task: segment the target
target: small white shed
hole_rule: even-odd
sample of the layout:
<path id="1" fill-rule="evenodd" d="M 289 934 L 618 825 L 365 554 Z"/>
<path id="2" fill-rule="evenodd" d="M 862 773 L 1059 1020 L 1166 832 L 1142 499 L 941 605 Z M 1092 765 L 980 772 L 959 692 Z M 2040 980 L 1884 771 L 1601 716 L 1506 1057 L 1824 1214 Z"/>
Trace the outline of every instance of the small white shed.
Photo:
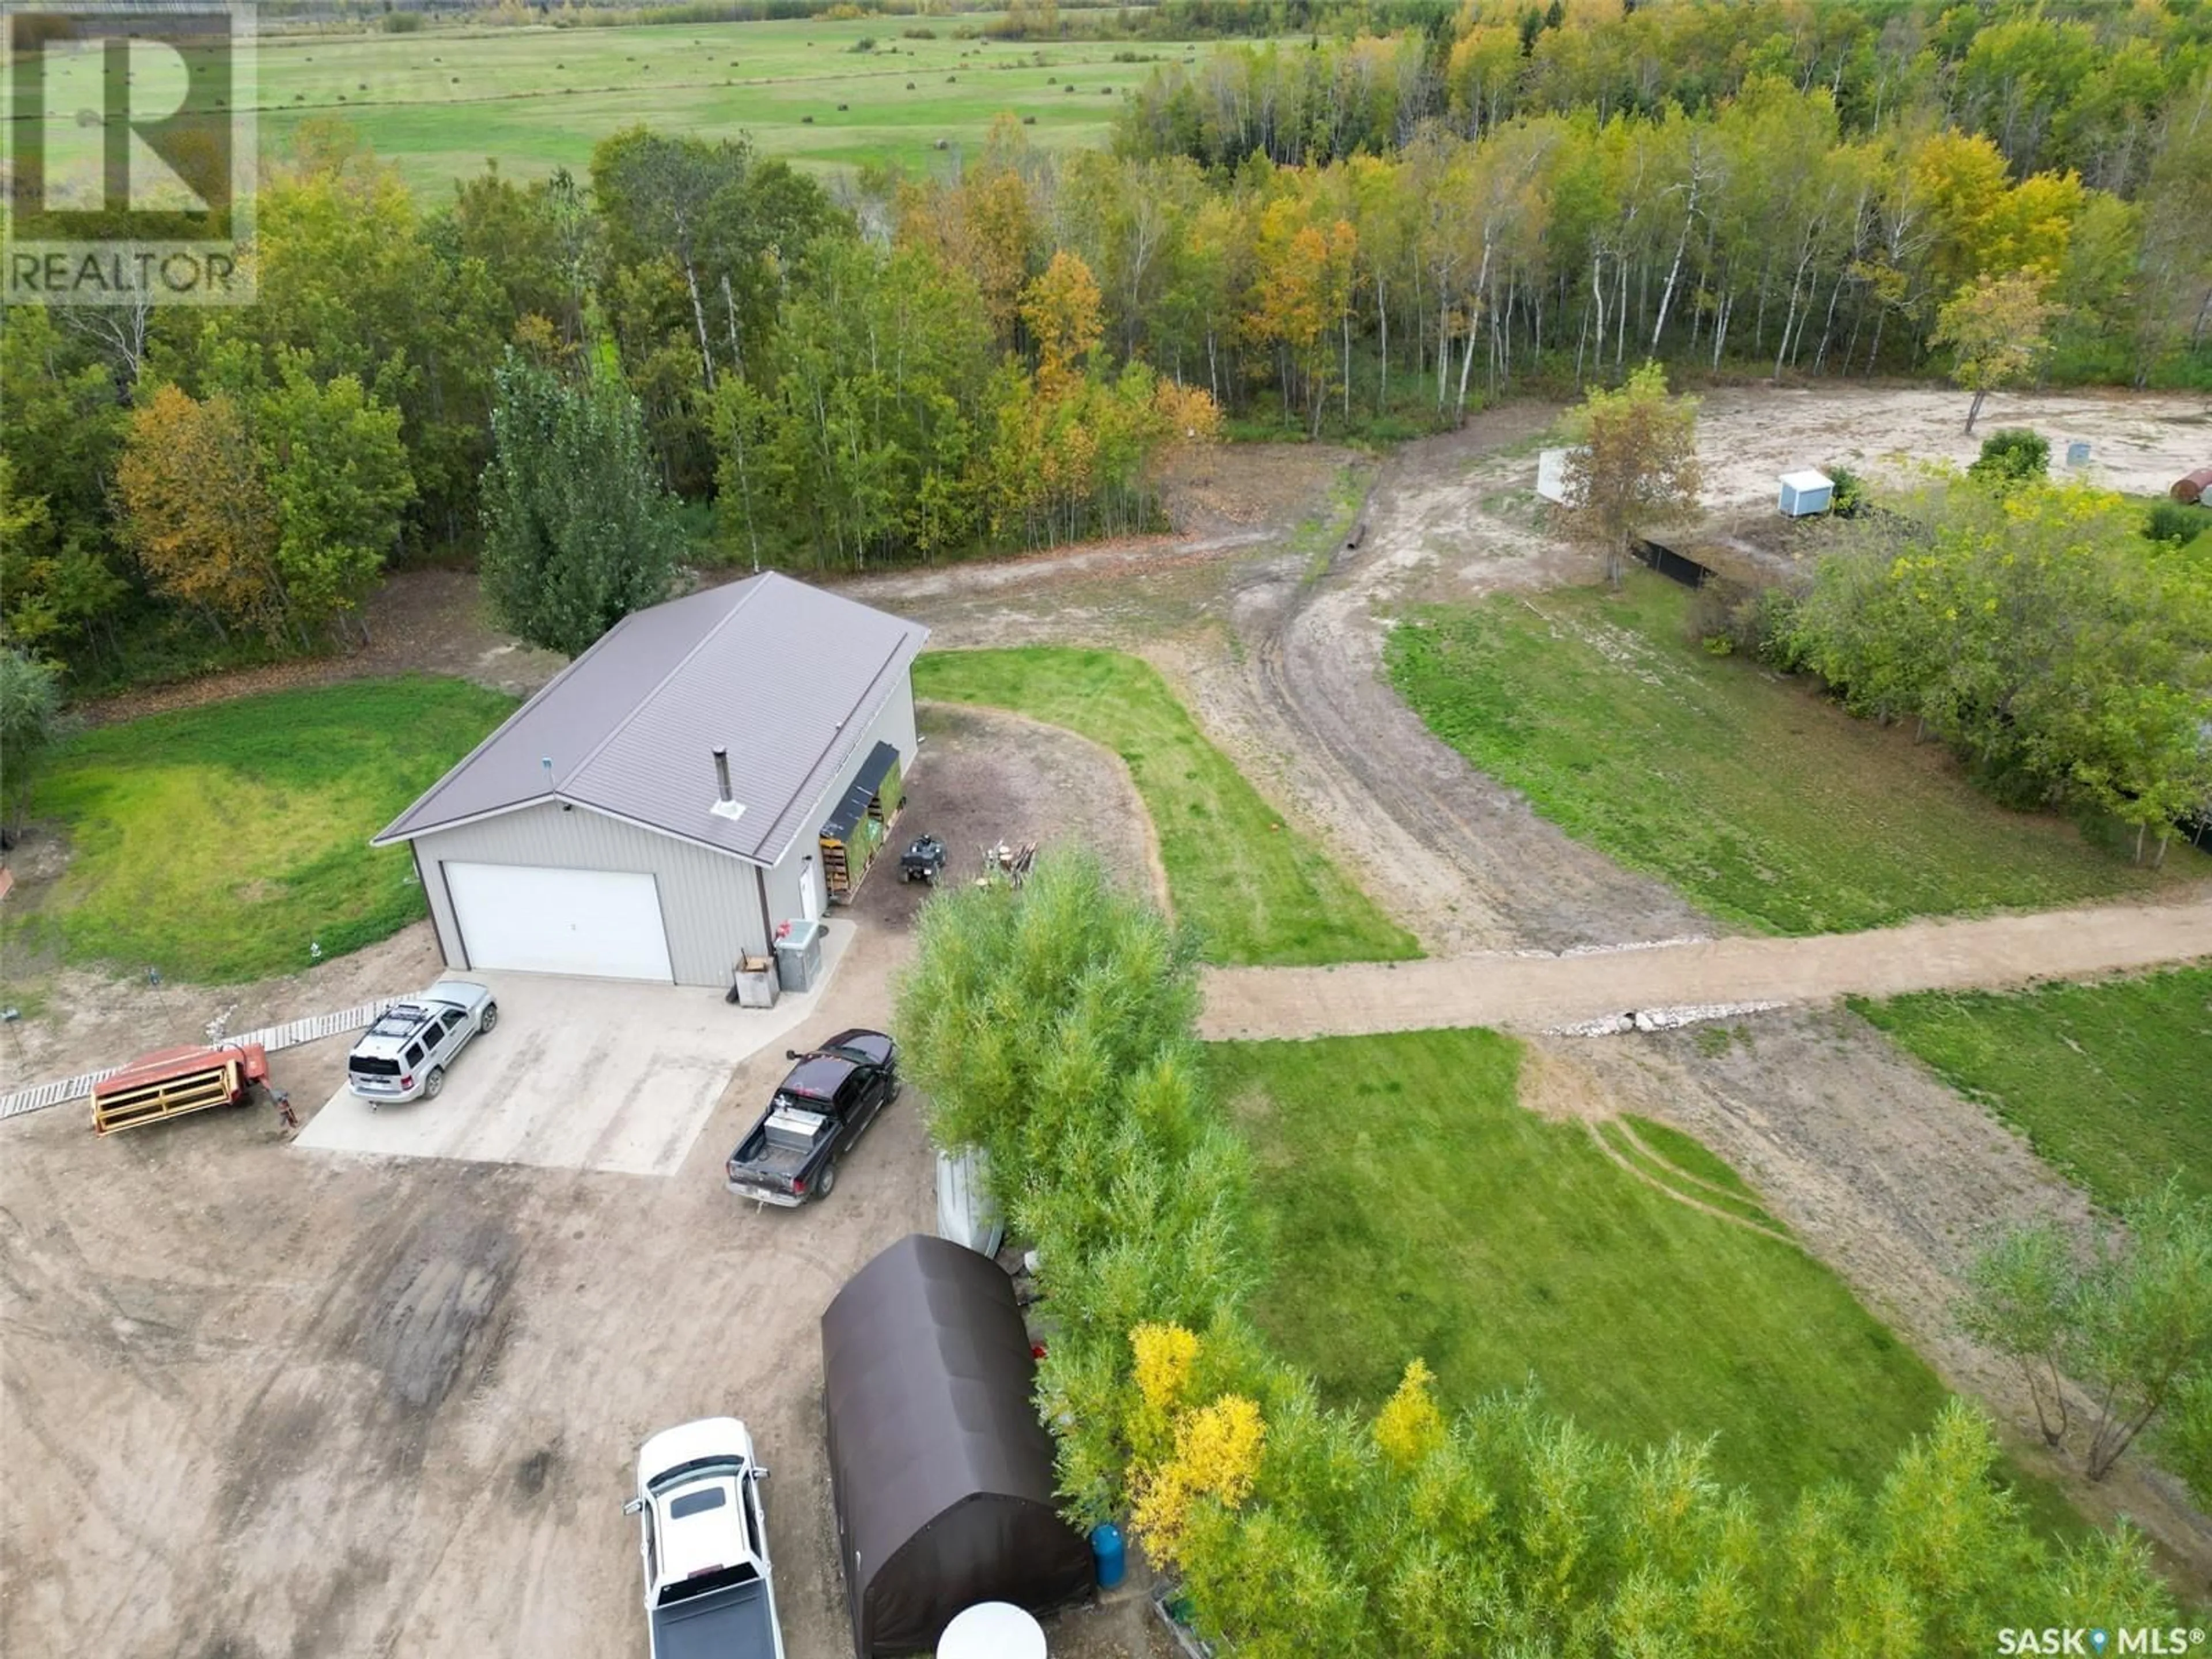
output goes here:
<path id="1" fill-rule="evenodd" d="M 1826 475 L 1809 469 L 1789 472 L 1780 476 L 1779 511 L 1787 517 L 1808 516 L 1828 511 L 1832 505 L 1833 483 Z"/>
<path id="2" fill-rule="evenodd" d="M 1536 488 L 1537 494 L 1544 500 L 1559 505 L 1566 505 L 1565 477 L 1566 459 L 1571 452 L 1567 447 L 1546 448 L 1540 452 Z"/>

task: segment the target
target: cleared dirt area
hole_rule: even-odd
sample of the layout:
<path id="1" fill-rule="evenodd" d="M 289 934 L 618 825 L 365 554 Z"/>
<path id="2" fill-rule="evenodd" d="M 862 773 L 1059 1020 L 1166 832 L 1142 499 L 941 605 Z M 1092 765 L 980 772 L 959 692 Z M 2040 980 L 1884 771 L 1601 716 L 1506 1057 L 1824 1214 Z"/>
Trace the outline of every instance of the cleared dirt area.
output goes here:
<path id="1" fill-rule="evenodd" d="M 99 1141 L 74 1111 L 42 1112 L 8 1126 L 2 1460 L 8 1469 L 0 1649 L 271 1656 L 456 1651 L 609 1654 L 641 1644 L 634 1523 L 619 1514 L 627 1465 L 643 1434 L 684 1418 L 732 1409 L 748 1418 L 776 1475 L 769 1503 L 780 1595 L 793 1656 L 841 1652 L 842 1598 L 819 1437 L 817 1316 L 845 1277 L 885 1243 L 929 1222 L 932 1186 L 917 1105 L 902 1101 L 859 1146 L 831 1203 L 792 1214 L 754 1212 L 722 1191 L 719 1164 L 785 1062 L 767 1054 L 742 1067 L 677 1177 L 657 1180 L 453 1162 L 321 1155 L 288 1145 L 267 1112 L 209 1115 Z M 804 1040 L 888 1017 L 892 940 L 855 953 Z M 335 1041 L 285 1054 L 284 1079 L 301 1103 L 336 1087 L 345 1042 Z"/>
<path id="2" fill-rule="evenodd" d="M 62 969 L 29 982 L 9 977 L 9 995 L 36 991 L 36 1004 L 0 1035 L 0 1094 L 42 1080 L 113 1066 L 158 1047 L 207 1041 L 216 1021 L 224 1034 L 247 1031 L 422 988 L 442 967 L 434 936 L 426 919 L 374 945 L 296 974 L 243 985 L 216 988 L 142 978 L 121 979 L 81 969 Z M 77 1106 L 54 1109 L 75 1115 Z"/>
<path id="3" fill-rule="evenodd" d="M 124 693 L 85 705 L 77 711 L 91 724 L 107 724 L 270 690 L 410 672 L 453 675 L 520 696 L 533 692 L 561 669 L 566 659 L 559 654 L 520 642 L 498 627 L 487 612 L 474 573 L 429 568 L 397 573 L 368 600 L 362 613 L 368 643 L 327 655 L 211 676 L 178 684 Z"/>
<path id="4" fill-rule="evenodd" d="M 996 710 L 926 701 L 917 706 L 923 758 L 907 774 L 908 805 L 878 867 L 871 870 L 853 910 L 861 920 L 908 927 L 930 890 L 927 884 L 902 881 L 896 857 L 916 836 L 934 834 L 948 848 L 947 880 L 957 883 L 977 879 L 984 846 L 1080 847 L 1097 855 L 1114 878 L 1165 908 L 1166 879 L 1150 817 L 1119 757 L 1071 732 Z"/>
<path id="5" fill-rule="evenodd" d="M 2000 428 L 2031 427 L 2049 441 L 2053 473 L 2128 493 L 2163 495 L 2176 479 L 2212 460 L 2212 401 L 2200 395 L 2087 391 L 1990 394 L 1971 437 L 1963 431 L 1968 395 L 1950 389 L 1826 386 L 1732 388 L 1704 394 L 1698 434 L 1706 504 L 1715 513 L 1747 506 L 1775 507 L 1782 471 L 1841 463 L 1867 474 L 1902 476 L 1908 469 L 1942 460 L 1962 467 L 1978 456 L 1982 441 Z M 2063 465 L 2069 443 L 2079 441 L 2090 444 L 2089 462 L 2077 470 Z"/>

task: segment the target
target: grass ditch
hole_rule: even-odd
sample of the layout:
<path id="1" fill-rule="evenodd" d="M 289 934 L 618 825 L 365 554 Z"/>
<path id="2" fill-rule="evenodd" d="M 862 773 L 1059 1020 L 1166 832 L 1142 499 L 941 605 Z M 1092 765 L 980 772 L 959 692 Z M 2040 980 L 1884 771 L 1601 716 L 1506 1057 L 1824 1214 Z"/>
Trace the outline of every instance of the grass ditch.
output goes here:
<path id="1" fill-rule="evenodd" d="M 1330 483 L 1326 507 L 1306 517 L 1292 532 L 1288 547 L 1301 562 L 1301 586 L 1311 586 L 1327 577 L 1355 525 L 1374 478 L 1374 469 L 1353 465 L 1340 468 Z"/>
<path id="2" fill-rule="evenodd" d="M 2082 1186 L 2097 1203 L 2112 1211 L 2152 1194 L 2177 1173 L 2192 1195 L 2212 1196 L 2212 966 L 2194 966 L 2140 977 L 2086 984 L 2058 982 L 2015 993 L 1925 993 L 1877 1001 L 1855 998 L 1850 1005 L 1970 1098 L 1986 1106 L 2025 1136 L 2041 1157 Z"/>
<path id="3" fill-rule="evenodd" d="M 1850 931 L 1928 916 L 2040 908 L 2133 895 L 2212 872 L 2205 855 L 2177 847 L 2160 871 L 2135 866 L 2055 815 L 2014 812 L 1981 794 L 1940 750 L 1850 716 L 1809 690 L 1747 662 L 1710 656 L 1686 640 L 1687 591 L 1656 575 L 1632 571 L 1620 593 L 1589 587 L 1419 611 L 1391 635 L 1385 658 L 1395 685 L 1433 731 L 1474 764 L 1525 793 L 1540 815 L 1624 864 L 1664 878 L 1712 915 L 1745 928 L 1790 934 Z"/>
<path id="4" fill-rule="evenodd" d="M 1422 1354 L 1437 1373 L 1442 1398 L 1464 1405 L 1535 1378 L 1547 1400 L 1602 1437 L 1638 1444 L 1717 1434 L 1715 1474 L 1778 1504 L 1826 1480 L 1864 1478 L 1925 1430 L 1946 1395 L 1919 1357 L 1858 1304 L 1827 1267 L 1789 1245 L 1676 1203 L 1611 1164 L 1577 1123 L 1553 1122 L 1523 1109 L 1516 1098 L 1521 1045 L 1486 1030 L 1209 1046 L 1218 1093 L 1242 1105 L 1255 1152 L 1269 1274 L 1254 1304 L 1258 1323 L 1282 1352 L 1318 1378 L 1325 1400 L 1371 1407 L 1389 1395 L 1408 1353 Z M 1749 1217 L 1765 1213 L 1732 1169 L 1689 1137 L 1638 1120 L 1635 1132 L 1663 1157 L 1684 1190 Z M 2057 1490 L 2021 1483 L 2045 1524 L 2076 1524 Z M 1680 1182 L 1685 1172 L 1740 1196 Z"/>
<path id="5" fill-rule="evenodd" d="M 38 955 L 135 972 L 151 966 L 171 979 L 229 984 L 307 968 L 316 944 L 325 960 L 383 939 L 426 913 L 407 848 L 371 849 L 367 840 L 513 711 L 514 698 L 457 679 L 410 676 L 267 694 L 94 729 L 64 743 L 34 785 L 30 813 L 66 837 L 72 851 L 66 871 L 29 908 L 16 893 L 0 919 L 0 940 L 15 966 Z"/>
<path id="6" fill-rule="evenodd" d="M 1206 738 L 1155 669 L 1136 658 L 1115 652 L 1036 647 L 927 653 L 915 665 L 915 687 L 921 697 L 1003 708 L 1072 730 L 1118 754 L 1128 767 L 1156 829 L 1177 916 L 1197 929 L 1204 959 L 1219 963 L 1297 965 L 1415 957 L 1419 947 L 1336 866 L 1325 852 L 1290 824 Z"/>
<path id="7" fill-rule="evenodd" d="M 1692 1205 L 1706 1206 L 1728 1217 L 1786 1239 L 1790 1230 L 1765 1210 L 1730 1169 L 1692 1139 L 1649 1120 L 1630 1116 L 1594 1123 L 1593 1131 L 1616 1157 L 1667 1192 Z M 1723 1180 L 1699 1174 L 1685 1164 L 1699 1165 L 1717 1172 Z"/>

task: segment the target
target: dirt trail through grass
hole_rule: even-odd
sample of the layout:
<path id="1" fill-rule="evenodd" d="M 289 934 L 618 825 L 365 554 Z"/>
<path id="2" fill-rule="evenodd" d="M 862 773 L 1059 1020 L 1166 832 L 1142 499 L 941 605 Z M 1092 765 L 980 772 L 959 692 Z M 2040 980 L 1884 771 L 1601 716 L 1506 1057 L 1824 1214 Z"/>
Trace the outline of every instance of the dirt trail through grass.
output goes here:
<path id="1" fill-rule="evenodd" d="M 2045 979 L 2073 979 L 2212 957 L 2212 895 L 2175 903 L 2104 907 L 1961 921 L 1927 921 L 1856 933 L 1792 939 L 1735 937 L 1553 956 L 1499 952 L 1395 963 L 1347 963 L 1328 969 L 1218 969 L 1207 974 L 1200 1032 L 1210 1040 L 1352 1035 L 1477 1025 L 1546 1032 L 1632 1012 L 1758 1003 L 1814 1004 L 1848 994 L 1885 996 L 1923 990 L 2003 988 Z"/>

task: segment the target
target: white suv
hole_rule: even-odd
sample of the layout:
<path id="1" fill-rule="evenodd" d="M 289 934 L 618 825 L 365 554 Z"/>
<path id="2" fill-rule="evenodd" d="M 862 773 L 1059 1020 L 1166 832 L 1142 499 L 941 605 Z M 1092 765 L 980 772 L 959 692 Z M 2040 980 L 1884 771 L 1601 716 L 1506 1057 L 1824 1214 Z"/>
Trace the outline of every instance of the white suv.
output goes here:
<path id="1" fill-rule="evenodd" d="M 493 1029 L 499 1013 L 488 988 L 471 981 L 442 979 L 424 993 L 389 1007 L 355 1045 L 348 1058 L 348 1083 L 352 1092 L 374 1107 L 385 1103 L 434 1097 L 442 1091 L 447 1066 L 473 1036 Z"/>

